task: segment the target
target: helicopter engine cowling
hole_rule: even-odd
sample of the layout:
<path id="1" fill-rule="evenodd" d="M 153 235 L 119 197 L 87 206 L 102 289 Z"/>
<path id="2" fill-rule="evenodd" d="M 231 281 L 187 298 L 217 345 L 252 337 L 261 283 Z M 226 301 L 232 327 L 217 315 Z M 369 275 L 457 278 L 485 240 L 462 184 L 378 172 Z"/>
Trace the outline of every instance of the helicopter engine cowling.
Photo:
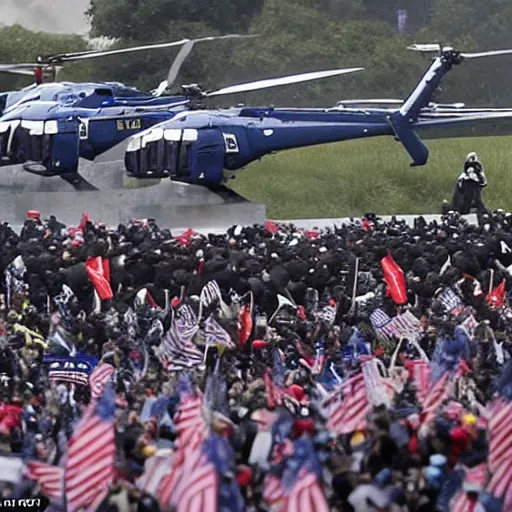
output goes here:
<path id="1" fill-rule="evenodd" d="M 174 181 L 207 185 L 217 185 L 223 182 L 225 169 L 236 168 L 240 167 L 232 159 L 238 159 L 240 150 L 236 134 L 227 134 L 218 128 L 184 129 L 174 129 L 154 128 L 136 136 L 130 141 L 125 156 L 125 166 L 128 176 L 140 179 L 150 179 L 168 177 Z"/>

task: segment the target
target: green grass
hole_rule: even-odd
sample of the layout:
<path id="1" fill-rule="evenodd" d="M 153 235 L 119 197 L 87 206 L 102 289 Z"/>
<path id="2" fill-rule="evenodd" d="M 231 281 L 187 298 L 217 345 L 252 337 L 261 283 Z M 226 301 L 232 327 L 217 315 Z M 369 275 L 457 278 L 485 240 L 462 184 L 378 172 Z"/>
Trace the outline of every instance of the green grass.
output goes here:
<path id="1" fill-rule="evenodd" d="M 443 199 L 451 200 L 455 182 L 462 169 L 463 160 L 470 151 L 477 152 L 485 168 L 489 184 L 482 195 L 487 207 L 512 210 L 512 137 L 489 137 L 430 140 L 426 142 L 430 150 L 430 157 L 427 166 L 409 168 L 409 158 L 401 145 L 389 137 L 353 141 L 289 151 L 265 157 L 260 161 L 237 173 L 236 178 L 228 184 L 249 200 L 266 203 L 268 216 L 276 219 L 357 216 L 372 210 L 382 215 L 395 213 L 410 214 L 439 213 Z"/>

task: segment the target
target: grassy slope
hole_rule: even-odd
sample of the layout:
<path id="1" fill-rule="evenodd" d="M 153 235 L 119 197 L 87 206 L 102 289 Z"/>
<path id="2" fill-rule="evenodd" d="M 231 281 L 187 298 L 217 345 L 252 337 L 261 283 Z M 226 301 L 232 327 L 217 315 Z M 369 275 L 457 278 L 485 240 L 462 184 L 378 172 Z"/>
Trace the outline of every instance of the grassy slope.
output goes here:
<path id="1" fill-rule="evenodd" d="M 230 186 L 250 200 L 267 204 L 267 211 L 270 218 L 306 218 L 360 215 L 368 211 L 374 211 L 380 214 L 438 213 L 443 199 L 451 199 L 455 181 L 461 171 L 463 161 L 468 152 L 476 150 L 485 168 L 490 183 L 483 195 L 487 207 L 512 210 L 512 174 L 510 170 L 512 137 L 490 137 L 435 140 L 426 141 L 430 151 L 429 163 L 423 167 L 409 168 L 409 159 L 401 145 L 390 138 L 382 138 L 354 141 L 284 152 L 264 158 L 260 161 L 237 173 L 236 179 L 230 182 Z"/>

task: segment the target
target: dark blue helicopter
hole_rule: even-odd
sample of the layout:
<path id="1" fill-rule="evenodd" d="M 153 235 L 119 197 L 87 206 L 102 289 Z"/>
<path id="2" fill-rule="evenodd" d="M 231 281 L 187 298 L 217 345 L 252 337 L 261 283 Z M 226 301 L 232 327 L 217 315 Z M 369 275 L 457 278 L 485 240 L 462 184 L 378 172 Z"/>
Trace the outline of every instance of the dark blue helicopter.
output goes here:
<path id="1" fill-rule="evenodd" d="M 91 160 L 118 144 L 135 133 L 143 131 L 160 122 L 171 119 L 176 113 L 196 108 L 197 101 L 209 97 L 214 97 L 301 82 L 358 71 L 363 68 L 339 69 L 288 76 L 232 86 L 208 93 L 203 92 L 196 84 L 181 87 L 183 95 L 179 96 L 162 96 L 174 83 L 184 62 L 196 42 L 245 36 L 229 35 L 182 41 L 111 51 L 116 53 L 144 49 L 183 44 L 170 69 L 167 78 L 151 95 L 145 95 L 139 91 L 116 83 L 89 84 L 57 83 L 39 84 L 29 91 L 21 91 L 21 98 L 7 106 L 0 120 L 0 155 L 3 165 L 24 164 L 24 169 L 31 173 L 47 176 L 59 175 L 80 189 L 92 188 L 78 175 L 79 157 Z M 65 59 L 91 58 L 91 52 L 84 54 L 66 54 Z M 94 57 L 112 52 L 94 52 Z M 51 60 L 53 66 L 55 56 Z"/>
<path id="2" fill-rule="evenodd" d="M 173 180 L 209 186 L 219 185 L 225 180 L 225 171 L 235 171 L 264 156 L 282 150 L 361 138 L 389 135 L 400 141 L 412 159 L 411 167 L 426 165 L 428 158 L 428 149 L 416 132 L 421 130 L 472 123 L 479 121 L 512 117 L 512 109 L 480 109 L 464 110 L 460 104 L 442 106 L 431 103 L 433 96 L 446 73 L 465 59 L 510 54 L 512 50 L 505 50 L 477 53 L 461 53 L 451 48 L 442 48 L 438 45 L 413 45 L 410 49 L 424 53 L 433 52 L 438 53 L 428 70 L 406 100 L 396 107 L 389 107 L 398 100 L 365 100 L 358 102 L 342 102 L 331 109 L 300 109 L 246 108 L 226 110 L 210 110 L 180 113 L 171 120 L 157 125 L 131 138 L 125 156 L 125 166 L 128 175 L 139 179 L 169 177 Z M 365 103 L 379 106 L 365 109 Z"/>

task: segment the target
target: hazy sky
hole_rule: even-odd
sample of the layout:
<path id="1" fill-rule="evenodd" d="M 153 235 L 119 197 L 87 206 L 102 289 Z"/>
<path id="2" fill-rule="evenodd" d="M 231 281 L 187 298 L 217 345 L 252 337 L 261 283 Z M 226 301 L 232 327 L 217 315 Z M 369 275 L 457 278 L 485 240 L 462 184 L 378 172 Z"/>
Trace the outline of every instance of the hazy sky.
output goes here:
<path id="1" fill-rule="evenodd" d="M 90 0 L 0 0 L 0 24 L 7 25 L 19 24 L 29 29 L 34 30 L 61 33 L 83 33 L 87 31 L 87 24 L 84 14 L 89 5 Z"/>

